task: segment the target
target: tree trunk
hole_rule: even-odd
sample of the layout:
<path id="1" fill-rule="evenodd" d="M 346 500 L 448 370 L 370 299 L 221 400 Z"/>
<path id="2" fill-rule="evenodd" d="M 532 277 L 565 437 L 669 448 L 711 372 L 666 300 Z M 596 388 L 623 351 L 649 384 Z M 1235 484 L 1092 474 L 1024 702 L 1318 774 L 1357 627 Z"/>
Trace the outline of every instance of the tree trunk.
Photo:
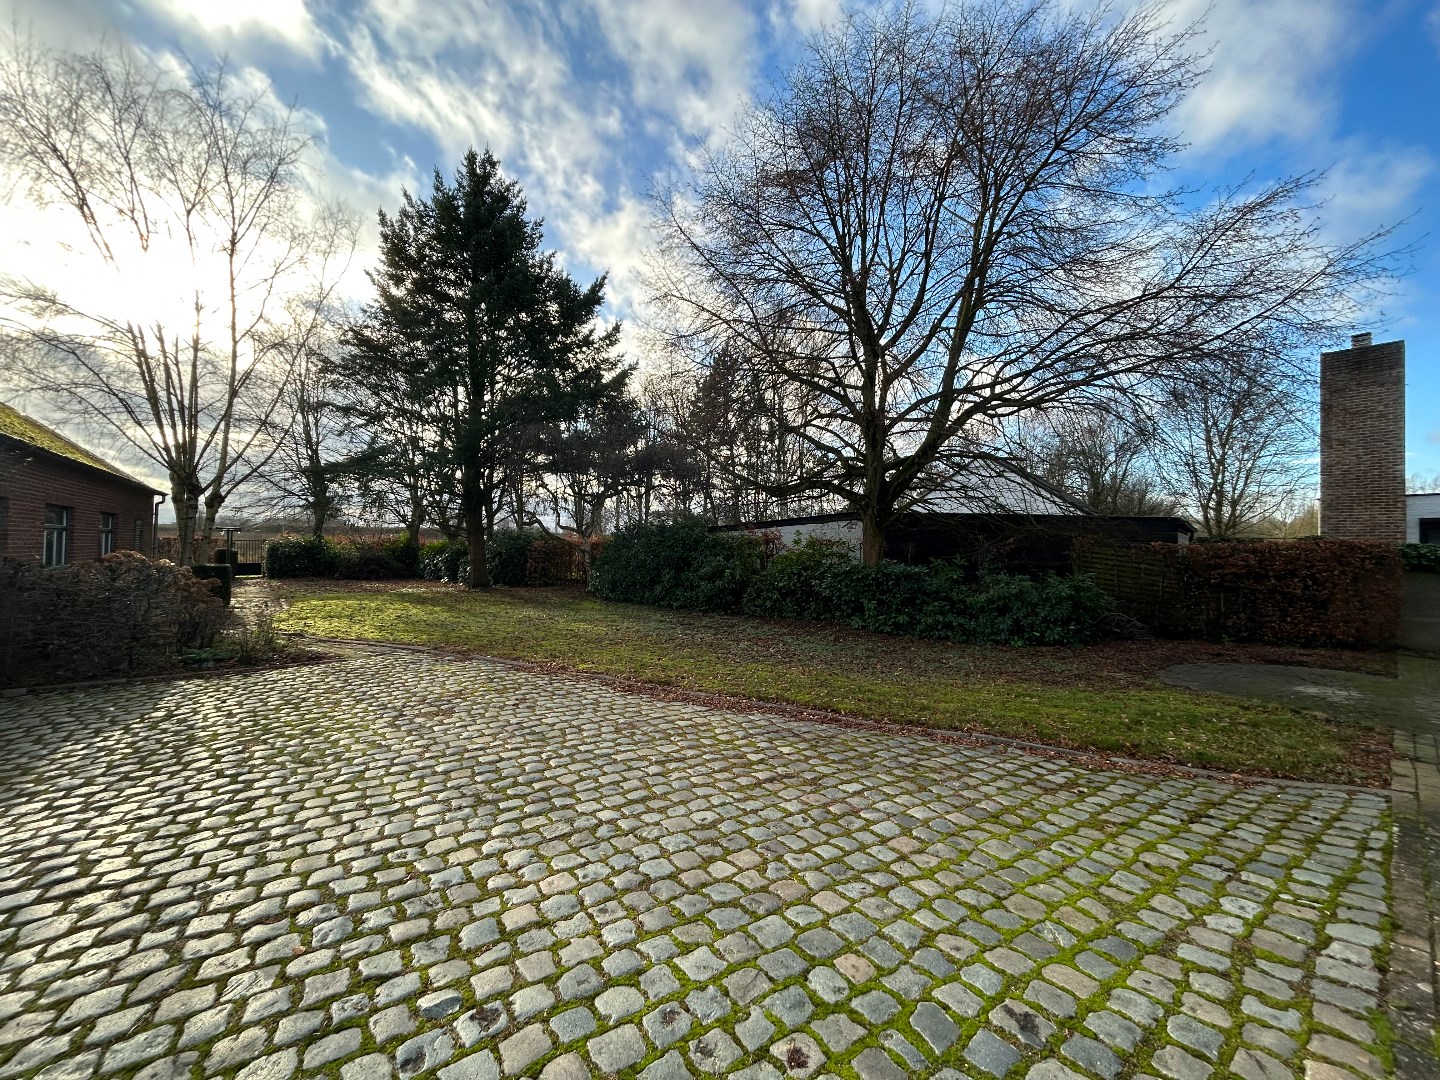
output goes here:
<path id="1" fill-rule="evenodd" d="M 323 538 L 325 524 L 328 517 L 329 505 L 328 494 L 322 489 L 313 495 L 311 505 L 312 514 L 311 533 L 313 539 L 318 540 Z"/>
<path id="2" fill-rule="evenodd" d="M 873 509 L 863 509 L 861 513 L 861 526 L 862 530 L 861 545 L 862 563 L 867 566 L 876 566 L 882 561 L 884 553 L 884 530 L 879 521 L 879 514 Z"/>
<path id="3" fill-rule="evenodd" d="M 465 584 L 470 589 L 487 589 L 492 585 L 486 562 L 487 518 L 483 501 L 473 490 L 466 490 L 462 483 L 461 499 L 469 559 L 469 568 Z"/>
<path id="4" fill-rule="evenodd" d="M 467 531 L 467 543 L 469 562 L 469 567 L 465 585 L 472 589 L 487 589 L 492 586 L 486 563 L 486 538 L 482 527 Z"/>
<path id="5" fill-rule="evenodd" d="M 218 511 L 223 500 L 216 490 L 212 489 L 205 499 L 203 521 L 201 532 L 201 547 L 202 553 L 213 546 L 213 537 L 218 517 Z"/>
<path id="6" fill-rule="evenodd" d="M 171 498 L 176 517 L 178 548 L 177 557 L 181 566 L 190 566 L 194 561 L 194 551 L 193 540 L 196 523 L 199 516 L 199 501 L 198 492 L 192 490 L 183 483 L 172 483 Z"/>
<path id="7" fill-rule="evenodd" d="M 412 488 L 410 494 L 410 512 L 406 523 L 407 533 L 412 543 L 418 546 L 420 541 L 420 536 L 424 515 L 424 503 L 418 489 Z"/>

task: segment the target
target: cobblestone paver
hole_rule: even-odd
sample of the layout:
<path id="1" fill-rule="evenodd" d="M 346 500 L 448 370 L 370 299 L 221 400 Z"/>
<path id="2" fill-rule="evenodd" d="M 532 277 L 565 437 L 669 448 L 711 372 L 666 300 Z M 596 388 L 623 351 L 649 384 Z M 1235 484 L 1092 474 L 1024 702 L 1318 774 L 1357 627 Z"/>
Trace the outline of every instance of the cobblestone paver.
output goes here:
<path id="1" fill-rule="evenodd" d="M 1379 994 L 1389 942 L 1387 801 L 1374 793 L 1095 772 L 1063 761 L 653 700 L 492 664 L 378 656 L 242 677 L 37 694 L 0 703 L 0 1077 L 188 1076 L 493 1079 L 504 1076 L 983 1078 L 1381 1078 L 1392 1065 Z"/>

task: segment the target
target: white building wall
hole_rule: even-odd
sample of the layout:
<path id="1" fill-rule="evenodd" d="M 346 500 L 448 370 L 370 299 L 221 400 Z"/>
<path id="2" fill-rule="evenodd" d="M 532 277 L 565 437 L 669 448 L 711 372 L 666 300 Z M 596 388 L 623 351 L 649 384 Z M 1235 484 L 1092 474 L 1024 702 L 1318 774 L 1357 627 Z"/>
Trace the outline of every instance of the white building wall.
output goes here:
<path id="1" fill-rule="evenodd" d="M 1421 518 L 1440 518 L 1440 493 L 1431 493 L 1427 494 L 1412 494 L 1406 496 L 1406 543 L 1419 543 L 1419 522 Z"/>
<path id="2" fill-rule="evenodd" d="M 765 529 L 764 532 L 777 534 L 788 548 L 806 538 L 813 538 L 843 542 L 858 556 L 861 549 L 862 526 L 858 520 L 841 520 L 836 521 L 807 524 L 785 525 Z"/>

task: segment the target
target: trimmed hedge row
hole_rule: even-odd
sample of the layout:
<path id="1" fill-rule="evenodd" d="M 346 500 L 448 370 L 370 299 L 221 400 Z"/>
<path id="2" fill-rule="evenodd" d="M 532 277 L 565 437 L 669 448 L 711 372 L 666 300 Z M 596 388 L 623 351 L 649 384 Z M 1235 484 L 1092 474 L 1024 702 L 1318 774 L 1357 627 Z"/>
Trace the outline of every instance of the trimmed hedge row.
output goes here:
<path id="1" fill-rule="evenodd" d="M 264 575 L 273 578 L 322 577 L 362 580 L 381 580 L 417 577 L 419 549 L 405 536 L 382 538 L 352 537 L 319 539 L 288 536 L 270 540 L 265 546 Z"/>
<path id="2" fill-rule="evenodd" d="M 596 560 L 593 575 L 593 590 L 603 598 L 675 608 L 834 622 L 869 631 L 981 643 L 1055 645 L 1092 641 L 1113 604 L 1085 576 L 1032 578 L 990 573 L 971 581 L 964 567 L 952 562 L 919 567 L 886 562 L 874 567 L 863 566 L 841 545 L 811 538 L 768 559 L 763 539 L 745 534 L 713 532 L 700 521 L 684 521 L 672 524 L 638 526 L 618 532 Z"/>
<path id="3" fill-rule="evenodd" d="M 1077 549 L 1076 567 L 1095 576 L 1101 588 L 1115 598 L 1122 610 L 1166 636 L 1212 640 L 1306 646 L 1366 646 L 1392 642 L 1398 629 L 1402 557 L 1393 544 L 1331 539 L 1212 542 L 1188 545 L 1151 544 Z"/>

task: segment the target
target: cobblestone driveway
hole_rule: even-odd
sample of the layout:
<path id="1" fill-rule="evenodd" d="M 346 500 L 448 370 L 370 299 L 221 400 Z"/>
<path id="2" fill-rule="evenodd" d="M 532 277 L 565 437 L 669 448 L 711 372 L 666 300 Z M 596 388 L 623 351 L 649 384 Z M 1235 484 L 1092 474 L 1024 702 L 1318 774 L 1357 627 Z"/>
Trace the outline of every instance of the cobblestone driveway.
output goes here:
<path id="1" fill-rule="evenodd" d="M 981 1077 L 1249 1077 L 1383 1075 L 1387 1064 L 1372 1020 L 1386 940 L 1385 803 L 1374 795 L 1291 787 L 1240 789 L 1209 781 L 1099 773 L 1054 760 L 651 700 L 490 664 L 381 656 L 244 677 L 41 694 L 0 704 L 0 1077 L 181 1076 L 489 1079 L 498 1075 Z"/>

